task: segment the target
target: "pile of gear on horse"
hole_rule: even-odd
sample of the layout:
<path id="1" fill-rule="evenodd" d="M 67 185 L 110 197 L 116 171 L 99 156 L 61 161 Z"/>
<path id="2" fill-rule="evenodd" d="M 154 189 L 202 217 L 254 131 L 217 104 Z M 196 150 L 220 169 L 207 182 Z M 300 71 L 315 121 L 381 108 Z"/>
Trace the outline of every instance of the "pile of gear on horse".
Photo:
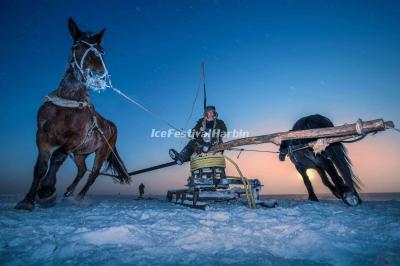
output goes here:
<path id="1" fill-rule="evenodd" d="M 98 90 L 105 90 L 108 86 L 145 111 L 150 112 L 147 108 L 131 99 L 120 91 L 112 87 L 110 78 L 103 57 L 104 53 L 102 43 L 105 29 L 96 34 L 81 31 L 73 20 L 69 18 L 68 25 L 73 41 L 68 66 L 58 88 L 47 96 L 45 101 L 39 109 L 37 116 L 37 125 L 36 142 L 38 150 L 38 156 L 34 169 L 33 180 L 29 191 L 23 200 L 16 205 L 17 209 L 33 210 L 36 201 L 51 205 L 56 201 L 56 176 L 57 172 L 68 156 L 72 157 L 78 169 L 77 174 L 72 183 L 65 192 L 64 197 L 70 197 L 87 170 L 85 160 L 90 154 L 95 153 L 94 163 L 86 184 L 78 194 L 79 200 L 84 197 L 97 178 L 101 174 L 100 170 L 106 163 L 106 169 L 113 171 L 112 177 L 117 181 L 123 184 L 130 184 L 132 174 L 128 172 L 116 149 L 117 135 L 117 127 L 110 121 L 102 117 L 96 110 L 90 99 L 89 89 Z M 316 152 L 309 145 L 320 138 L 310 138 L 285 139 L 280 143 L 279 158 L 283 162 L 287 154 L 303 178 L 310 200 L 318 201 L 307 173 L 307 169 L 316 169 L 323 182 L 337 198 L 342 199 L 347 205 L 354 206 L 360 204 L 361 200 L 359 196 L 360 182 L 353 172 L 350 160 L 342 143 L 338 142 L 324 146 L 324 151 Z M 192 138 L 180 152 L 172 149 L 168 152 L 175 163 L 162 164 L 162 167 L 188 162 L 194 156 L 198 155 L 217 154 L 212 149 L 222 144 L 222 140 L 227 131 L 224 121 L 218 118 L 216 107 L 204 105 L 204 117 L 199 119 L 193 130 Z M 293 127 L 292 131 L 328 128 L 334 128 L 333 123 L 326 117 L 319 115 L 312 115 L 299 119 Z M 372 128 L 368 133 L 380 131 L 390 127 L 394 127 L 393 123 L 384 122 L 384 126 L 377 129 Z M 243 185 L 250 186 L 242 177 Z M 144 194 L 144 184 L 139 193 Z M 301 149 L 293 149 L 299 145 L 303 145 Z M 253 144 L 251 140 L 245 144 Z M 222 155 L 223 149 L 218 151 Z M 150 170 L 161 168 L 154 167 Z"/>

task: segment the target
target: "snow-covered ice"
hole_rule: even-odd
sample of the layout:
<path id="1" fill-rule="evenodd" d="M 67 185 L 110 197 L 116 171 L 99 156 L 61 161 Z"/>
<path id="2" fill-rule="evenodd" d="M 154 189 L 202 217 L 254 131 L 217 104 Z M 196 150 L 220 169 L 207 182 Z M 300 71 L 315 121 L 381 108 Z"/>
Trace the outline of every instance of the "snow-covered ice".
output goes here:
<path id="1" fill-rule="evenodd" d="M 38 207 L 32 212 L 14 210 L 13 207 L 20 198 L 15 195 L 2 195 L 0 199 L 0 264 L 11 265 L 52 265 L 71 264 L 116 265 L 120 264 L 141 265 L 330 265 L 400 265 L 400 198 L 389 200 L 384 198 L 372 200 L 367 198 L 360 207 L 350 208 L 336 200 L 323 200 L 317 203 L 299 199 L 278 198 L 279 207 L 273 209 L 261 208 L 253 210 L 238 202 L 212 204 L 207 211 L 192 209 L 165 202 L 162 198 L 150 200 L 136 200 L 127 196 L 89 196 L 81 202 L 59 200 L 55 207 L 46 209 Z"/>

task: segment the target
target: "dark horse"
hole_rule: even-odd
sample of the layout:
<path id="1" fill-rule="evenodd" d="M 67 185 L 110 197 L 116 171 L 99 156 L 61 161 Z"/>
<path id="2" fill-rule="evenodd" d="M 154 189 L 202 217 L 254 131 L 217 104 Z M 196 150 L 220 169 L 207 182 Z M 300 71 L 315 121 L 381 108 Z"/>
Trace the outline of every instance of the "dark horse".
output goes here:
<path id="1" fill-rule="evenodd" d="M 94 107 L 90 102 L 88 88 L 104 88 L 108 78 L 108 74 L 103 59 L 103 50 L 101 44 L 105 30 L 95 34 L 81 31 L 73 20 L 69 17 L 68 26 L 74 42 L 72 48 L 68 66 L 58 88 L 47 97 L 47 101 L 39 108 L 37 116 L 37 125 L 36 142 L 38 149 L 38 156 L 34 171 L 33 181 L 29 191 L 24 199 L 14 207 L 18 209 L 33 210 L 36 198 L 45 203 L 54 203 L 56 198 L 56 173 L 69 154 L 73 155 L 78 171 L 73 183 L 68 187 L 64 197 L 72 196 L 75 188 L 87 170 L 85 160 L 90 153 L 95 153 L 93 168 L 86 184 L 79 193 L 79 198 L 83 198 L 99 174 L 102 166 L 107 161 L 108 167 L 116 173 L 116 180 L 122 183 L 130 183 L 130 178 L 124 165 L 116 150 L 117 130 L 116 126 L 96 112 Z"/>
<path id="2" fill-rule="evenodd" d="M 315 169 L 319 174 L 324 185 L 328 187 L 333 194 L 338 198 L 343 200 L 347 204 L 351 206 L 355 206 L 362 203 L 357 190 L 360 189 L 358 178 L 354 174 L 351 167 L 351 161 L 347 155 L 347 151 L 342 143 L 335 143 L 330 145 L 320 154 L 315 154 L 311 148 L 293 150 L 293 147 L 308 143 L 317 139 L 301 139 L 297 140 L 291 140 L 283 141 L 280 147 L 279 160 L 284 161 L 287 154 L 295 166 L 297 170 L 301 175 L 309 195 L 309 200 L 318 201 L 307 173 L 307 169 Z M 333 123 L 326 117 L 316 114 L 299 119 L 291 130 L 302 130 L 319 128 L 334 127 Z M 329 181 L 328 174 L 331 179 Z"/>

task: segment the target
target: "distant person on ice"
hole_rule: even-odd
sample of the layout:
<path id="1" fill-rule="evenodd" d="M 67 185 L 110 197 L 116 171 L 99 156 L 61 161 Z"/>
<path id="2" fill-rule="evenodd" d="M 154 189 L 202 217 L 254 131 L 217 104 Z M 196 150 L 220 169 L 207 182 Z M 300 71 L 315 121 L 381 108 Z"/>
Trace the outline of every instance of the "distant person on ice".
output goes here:
<path id="1" fill-rule="evenodd" d="M 138 197 L 142 198 L 144 194 L 145 185 L 142 183 L 139 185 L 139 192 L 140 196 Z"/>
<path id="2" fill-rule="evenodd" d="M 192 130 L 192 138 L 182 150 L 179 154 L 175 149 L 170 149 L 169 152 L 170 157 L 174 160 L 180 165 L 187 161 L 189 161 L 191 156 L 194 152 L 200 153 L 204 152 L 204 153 L 208 152 L 210 147 L 217 144 L 222 143 L 222 139 L 227 132 L 227 128 L 223 120 L 218 119 L 218 114 L 214 106 L 207 106 L 204 111 L 204 117 L 198 120 L 196 125 Z"/>

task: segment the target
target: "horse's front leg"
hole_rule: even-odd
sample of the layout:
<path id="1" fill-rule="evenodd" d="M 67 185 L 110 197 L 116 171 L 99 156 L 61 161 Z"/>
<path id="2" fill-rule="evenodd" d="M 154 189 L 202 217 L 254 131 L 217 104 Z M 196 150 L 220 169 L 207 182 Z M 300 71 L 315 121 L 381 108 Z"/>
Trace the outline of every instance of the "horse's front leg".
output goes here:
<path id="1" fill-rule="evenodd" d="M 333 194 L 338 198 L 341 199 L 343 194 L 346 190 L 346 188 L 342 178 L 338 173 L 333 163 L 328 159 L 326 160 L 324 160 L 325 169 L 331 178 L 332 181 L 335 185 L 336 191 L 337 192 Z"/>
<path id="2" fill-rule="evenodd" d="M 50 157 L 51 153 L 51 147 L 46 140 L 46 137 L 44 133 L 38 130 L 37 135 L 37 144 L 39 153 L 37 159 L 37 161 L 35 165 L 34 170 L 33 180 L 29 191 L 23 200 L 17 203 L 15 207 L 17 209 L 27 210 L 31 211 L 34 207 L 36 195 L 41 179 L 45 176 L 48 169 L 48 161 Z"/>
<path id="3" fill-rule="evenodd" d="M 73 193 L 76 187 L 84 175 L 86 173 L 87 169 L 85 161 L 88 155 L 82 155 L 78 154 L 74 156 L 74 162 L 76 163 L 78 170 L 77 174 L 74 180 L 71 185 L 67 188 L 67 190 L 64 195 L 64 197 L 69 197 L 74 194 Z"/>
<path id="4" fill-rule="evenodd" d="M 110 153 L 110 151 L 108 147 L 104 146 L 97 150 L 96 153 L 93 166 L 92 171 L 88 178 L 87 182 L 80 192 L 78 196 L 78 199 L 83 199 L 89 189 L 93 184 L 98 176 L 100 172 L 100 170 L 104 162 L 108 157 Z"/>
<path id="5" fill-rule="evenodd" d="M 340 200 L 341 196 L 341 195 L 337 188 L 331 183 L 328 177 L 325 172 L 325 170 L 318 167 L 316 169 L 319 174 L 324 185 L 329 188 L 329 189 L 335 197 L 339 198 Z"/>
<path id="6" fill-rule="evenodd" d="M 39 189 L 37 194 L 40 201 L 40 203 L 47 204 L 53 204 L 56 199 L 56 174 L 60 167 L 68 156 L 67 150 L 65 146 L 61 146 L 54 151 L 50 159 L 50 166 L 48 171 L 45 177 L 41 180 Z"/>
<path id="7" fill-rule="evenodd" d="M 334 182 L 336 187 L 338 188 L 338 192 L 340 196 L 339 198 L 343 200 L 343 202 L 350 206 L 355 206 L 359 204 L 361 204 L 361 200 L 359 194 L 358 196 L 357 190 L 355 190 L 353 186 L 346 185 L 343 180 L 344 180 L 339 174 L 335 167 L 333 163 L 330 160 L 326 163 L 327 167 L 327 171 L 330 176 L 331 176 L 333 182 Z"/>
<path id="8" fill-rule="evenodd" d="M 301 175 L 303 179 L 303 181 L 305 185 L 308 192 L 309 197 L 308 199 L 312 201 L 318 201 L 318 199 L 314 191 L 310 180 L 306 172 L 307 169 L 299 166 L 296 166 L 296 168 Z"/>

